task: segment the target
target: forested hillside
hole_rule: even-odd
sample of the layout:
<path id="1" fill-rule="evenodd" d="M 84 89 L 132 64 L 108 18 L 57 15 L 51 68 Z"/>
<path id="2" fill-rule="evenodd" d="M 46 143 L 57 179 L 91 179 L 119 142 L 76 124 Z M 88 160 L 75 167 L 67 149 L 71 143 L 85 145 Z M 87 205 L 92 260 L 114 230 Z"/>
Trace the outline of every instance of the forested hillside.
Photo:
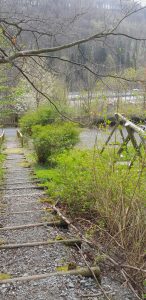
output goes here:
<path id="1" fill-rule="evenodd" d="M 135 13 L 130 13 L 134 11 L 142 8 L 133 1 L 115 1 L 108 0 L 104 1 L 94 0 L 95 1 L 84 0 L 80 1 L 74 0 L 70 1 L 68 0 L 44 1 L 36 0 L 32 1 L 14 0 L 9 1 L 0 0 L 0 15 L 5 37 L 12 41 L 13 44 L 16 44 L 18 49 L 30 49 L 37 48 L 54 47 L 87 37 L 97 32 L 99 33 L 111 30 L 115 25 L 114 35 L 104 36 L 99 39 L 95 39 L 87 43 L 81 44 L 73 48 L 67 50 L 63 50 L 58 53 L 49 53 L 46 63 L 49 70 L 57 75 L 61 73 L 61 75 L 70 90 L 84 88 L 88 86 L 89 76 L 88 72 L 84 70 L 78 65 L 58 60 L 55 56 L 81 64 L 88 64 L 100 77 L 104 74 L 108 74 L 112 72 L 119 72 L 125 68 L 138 68 L 143 65 L 146 57 L 144 42 L 139 42 L 134 39 L 127 39 L 127 37 L 122 35 L 117 35 L 118 32 L 133 36 L 138 39 L 143 37 L 146 29 L 145 21 L 146 17 L 145 9 Z"/>

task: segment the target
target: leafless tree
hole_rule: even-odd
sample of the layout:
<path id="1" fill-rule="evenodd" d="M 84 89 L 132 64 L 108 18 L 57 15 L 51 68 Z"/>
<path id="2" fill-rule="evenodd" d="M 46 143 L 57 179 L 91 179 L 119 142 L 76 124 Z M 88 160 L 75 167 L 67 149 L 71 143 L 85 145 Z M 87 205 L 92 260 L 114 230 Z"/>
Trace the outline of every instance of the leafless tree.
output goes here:
<path id="1" fill-rule="evenodd" d="M 65 65 L 76 66 L 76 70 L 82 70 L 89 72 L 99 80 L 102 80 L 106 77 L 114 77 L 125 80 L 132 80 L 127 78 L 123 78 L 120 74 L 116 75 L 106 70 L 102 71 L 99 63 L 95 64 L 91 59 L 83 59 L 84 55 L 81 47 L 85 45 L 92 49 L 93 43 L 96 50 L 96 44 L 109 45 L 115 39 L 120 38 L 125 41 L 137 43 L 146 41 L 146 35 L 136 34 L 123 31 L 123 25 L 125 21 L 130 20 L 134 16 L 142 13 L 145 8 L 131 0 L 129 5 L 124 5 L 125 1 L 119 1 L 118 12 L 115 13 L 113 22 L 111 22 L 109 6 L 104 2 L 105 7 L 101 6 L 101 1 L 95 1 L 91 2 L 86 0 L 80 1 L 73 0 L 59 1 L 58 0 L 52 1 L 31 1 L 27 1 L 27 6 L 25 0 L 25 6 L 23 0 L 19 0 L 7 1 L 1 0 L 0 4 L 3 8 L 0 14 L 0 32 L 3 42 L 0 48 L 0 65 L 10 65 L 19 71 L 37 92 L 52 102 L 50 98 L 35 85 L 32 74 L 28 74 L 26 66 L 31 60 L 37 64 L 39 56 L 39 63 L 44 69 L 44 60 L 47 68 L 47 60 L 58 61 Z M 91 26 L 89 31 L 88 24 L 94 11 L 98 11 L 102 12 L 103 21 L 99 29 Z M 82 59 L 73 59 L 69 54 L 72 49 L 75 49 L 81 53 Z M 109 5 L 113 5 L 113 1 L 108 1 Z M 11 12 L 8 12 L 8 4 L 11 8 Z M 86 23 L 86 30 L 82 29 Z M 59 72 L 57 67 L 56 72 Z"/>

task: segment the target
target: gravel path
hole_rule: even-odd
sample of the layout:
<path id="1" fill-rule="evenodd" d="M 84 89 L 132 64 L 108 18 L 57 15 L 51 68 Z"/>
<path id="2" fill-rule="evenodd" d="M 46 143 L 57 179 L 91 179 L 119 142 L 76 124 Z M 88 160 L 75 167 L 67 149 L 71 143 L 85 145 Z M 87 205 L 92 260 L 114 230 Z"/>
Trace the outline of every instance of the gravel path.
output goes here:
<path id="1" fill-rule="evenodd" d="M 38 189 L 36 184 L 32 177 L 32 170 L 23 166 L 24 158 L 23 149 L 21 149 L 16 137 L 15 129 L 6 129 L 6 136 L 7 138 L 6 143 L 7 159 L 5 163 L 5 181 L 3 187 L 3 196 L 1 202 L 3 205 L 3 213 L 0 214 L 0 223 L 2 227 L 28 224 L 44 222 L 52 220 L 52 214 L 42 210 L 46 206 L 39 201 L 41 197 L 44 197 L 44 192 Z M 92 278 L 86 278 L 79 276 L 71 276 L 54 276 L 36 281 L 23 282 L 18 282 L 6 284 L 0 284 L 0 299 L 3 300 L 57 300 L 98 299 L 102 300 L 105 299 L 97 285 Z M 79 266 L 86 266 L 75 248 L 66 246 L 61 244 L 54 244 L 56 245 L 40 246 L 27 248 L 9 249 L 1 250 L 0 259 L 1 273 L 9 274 L 13 277 L 47 273 L 52 272 L 56 272 L 58 266 L 66 265 L 70 262 L 74 262 Z M 37 227 L 14 230 L 0 231 L 0 241 L 4 241 L 9 244 L 12 243 L 21 243 L 37 241 L 45 241 L 55 239 L 59 236 L 66 238 L 73 238 L 73 233 L 69 230 L 65 230 L 53 227 L 40 226 L 42 227 Z M 126 300 L 135 299 L 128 289 L 128 288 L 122 285 L 118 282 L 113 282 L 113 280 L 107 277 L 102 277 L 102 286 L 111 300 Z"/>

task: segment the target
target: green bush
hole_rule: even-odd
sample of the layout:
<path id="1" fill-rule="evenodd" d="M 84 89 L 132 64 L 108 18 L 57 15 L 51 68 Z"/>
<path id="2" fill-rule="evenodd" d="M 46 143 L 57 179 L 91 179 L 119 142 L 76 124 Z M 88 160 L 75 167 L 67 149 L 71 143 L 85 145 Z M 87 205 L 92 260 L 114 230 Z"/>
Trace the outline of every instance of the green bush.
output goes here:
<path id="1" fill-rule="evenodd" d="M 36 171 L 37 176 L 42 179 L 42 185 L 47 186 L 48 190 L 48 194 L 51 200 L 60 201 L 66 213 L 72 216 L 72 220 L 83 222 L 85 231 L 88 236 L 94 238 L 94 242 L 97 240 L 103 243 L 103 249 L 107 249 L 107 254 L 114 253 L 114 257 L 120 257 L 124 264 L 133 265 L 139 268 L 143 268 L 143 257 L 146 243 L 145 224 L 145 206 L 146 184 L 145 186 L 146 171 L 140 162 L 135 163 L 130 171 L 125 164 L 115 163 L 115 157 L 111 150 L 108 154 L 106 151 L 101 156 L 97 150 L 91 151 L 83 151 L 74 149 L 63 153 L 56 155 L 56 168 L 48 169 L 37 168 Z M 139 272 L 139 282 L 143 282 L 143 277 Z"/>
<path id="2" fill-rule="evenodd" d="M 19 123 L 22 133 L 25 134 L 31 135 L 32 133 L 32 127 L 35 125 L 44 125 L 52 123 L 57 117 L 57 113 L 52 109 L 48 106 L 43 106 L 39 108 L 35 111 L 33 112 L 28 112 L 20 119 Z"/>
<path id="3" fill-rule="evenodd" d="M 50 160 L 51 156 L 60 153 L 65 149 L 69 149 L 73 147 L 78 141 L 79 131 L 75 125 L 71 123 L 66 123 L 62 124 L 57 123 L 53 124 L 44 126 L 38 125 L 32 127 L 32 135 L 34 146 L 37 156 L 39 162 L 41 163 L 45 163 Z"/>

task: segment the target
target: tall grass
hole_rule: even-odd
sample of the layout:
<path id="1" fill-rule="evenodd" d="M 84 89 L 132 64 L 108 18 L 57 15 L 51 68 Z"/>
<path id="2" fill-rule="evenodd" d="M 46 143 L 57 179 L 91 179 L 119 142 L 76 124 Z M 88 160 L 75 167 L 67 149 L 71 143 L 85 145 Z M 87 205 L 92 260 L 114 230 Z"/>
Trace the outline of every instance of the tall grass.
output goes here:
<path id="1" fill-rule="evenodd" d="M 44 185 L 48 187 L 48 195 L 55 200 L 60 200 L 73 219 L 83 220 L 88 229 L 88 234 L 94 227 L 94 234 L 93 238 L 98 239 L 104 244 L 104 249 L 120 259 L 120 263 L 127 264 L 139 268 L 143 267 L 146 241 L 145 212 L 146 185 L 145 181 L 146 177 L 146 171 L 144 167 L 144 163 L 138 162 L 129 170 L 125 164 L 115 163 L 115 157 L 113 151 L 107 151 L 101 156 L 98 151 L 83 151 L 75 149 L 70 151 L 66 151 L 56 157 L 56 167 L 51 169 L 36 169 L 37 176 L 43 179 Z M 142 283 L 143 276 L 141 272 L 136 272 L 132 275 L 134 282 L 138 280 Z"/>
<path id="2" fill-rule="evenodd" d="M 72 124 L 64 123 L 60 124 L 56 122 L 49 125 L 37 125 L 32 122 L 30 117 L 28 117 L 30 123 L 29 126 L 33 140 L 38 162 L 46 164 L 44 168 L 43 165 L 36 165 L 36 174 L 42 180 L 42 184 L 48 188 L 48 195 L 55 201 L 60 201 L 63 206 L 73 219 L 84 225 L 85 234 L 90 234 L 93 239 L 100 241 L 105 252 L 117 258 L 119 263 L 127 266 L 128 276 L 132 277 L 132 282 L 142 290 L 143 274 L 143 270 L 145 255 L 146 235 L 145 218 L 146 180 L 145 155 L 144 150 L 142 153 L 144 158 L 136 160 L 130 170 L 125 163 L 132 158 L 135 152 L 131 148 L 128 155 L 126 148 L 122 158 L 117 157 L 115 149 L 108 149 L 101 155 L 99 151 L 95 149 L 91 151 L 74 149 L 72 147 L 78 141 L 78 133 Z M 25 119 L 23 119 L 23 128 L 25 128 Z M 39 118 L 43 118 L 39 113 Z"/>

